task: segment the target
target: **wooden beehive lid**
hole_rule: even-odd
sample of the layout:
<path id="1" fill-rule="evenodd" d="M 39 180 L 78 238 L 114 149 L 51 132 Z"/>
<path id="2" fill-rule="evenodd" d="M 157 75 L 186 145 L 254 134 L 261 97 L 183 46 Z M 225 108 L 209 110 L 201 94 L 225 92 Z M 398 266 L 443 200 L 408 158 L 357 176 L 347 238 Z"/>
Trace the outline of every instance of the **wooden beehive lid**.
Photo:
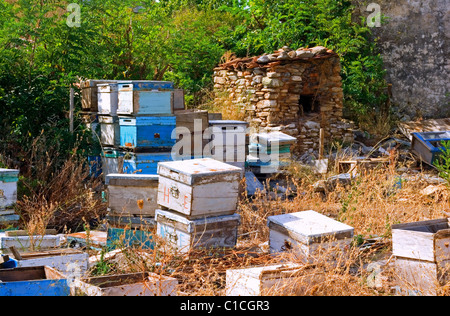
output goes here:
<path id="1" fill-rule="evenodd" d="M 249 124 L 249 123 L 245 121 L 233 120 L 211 120 L 210 119 L 209 124 L 213 126 L 215 125 L 224 126 L 243 126 L 241 125 L 248 126 Z"/>
<path id="2" fill-rule="evenodd" d="M 282 145 L 294 144 L 297 140 L 296 138 L 281 132 L 271 132 L 269 133 L 261 133 L 253 135 L 256 139 L 255 139 L 257 143 L 261 143 L 269 145 L 277 143 L 277 144 Z"/>
<path id="3" fill-rule="evenodd" d="M 123 174 L 114 173 L 106 175 L 105 180 L 105 185 L 128 186 L 135 186 L 140 187 L 153 186 L 158 183 L 159 177 L 158 175 L 150 174 Z"/>
<path id="4" fill-rule="evenodd" d="M 180 161 L 176 161 L 162 162 L 158 163 L 158 175 L 166 177 L 176 181 L 190 185 L 226 181 L 240 181 L 242 169 L 211 158 L 202 158 L 200 159 L 196 159 Z"/>
<path id="5" fill-rule="evenodd" d="M 279 231 L 304 244 L 308 245 L 314 243 L 318 243 L 331 237 L 337 240 L 353 237 L 354 228 L 311 210 L 300 212 L 280 215 L 270 216 L 267 221 L 269 228 Z"/>

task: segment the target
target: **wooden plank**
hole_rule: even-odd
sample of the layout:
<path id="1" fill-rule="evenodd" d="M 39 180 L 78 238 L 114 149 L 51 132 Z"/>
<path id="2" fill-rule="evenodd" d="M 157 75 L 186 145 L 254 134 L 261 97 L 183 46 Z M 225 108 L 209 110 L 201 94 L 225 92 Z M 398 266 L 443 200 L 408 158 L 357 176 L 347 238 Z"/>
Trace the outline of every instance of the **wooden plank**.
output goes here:
<path id="1" fill-rule="evenodd" d="M 401 132 L 408 138 L 412 141 L 412 133 L 419 132 L 445 131 L 450 131 L 450 118 L 445 118 L 441 119 L 432 119 L 419 121 L 413 122 L 415 121 L 407 122 L 401 122 L 397 124 Z"/>
<path id="2" fill-rule="evenodd" d="M 29 236 L 29 232 L 26 230 L 15 230 L 13 231 L 7 231 L 5 232 L 5 236 L 9 237 L 18 236 Z M 44 234 L 45 235 L 55 235 L 57 234 L 57 230 L 55 229 L 45 229 Z"/>

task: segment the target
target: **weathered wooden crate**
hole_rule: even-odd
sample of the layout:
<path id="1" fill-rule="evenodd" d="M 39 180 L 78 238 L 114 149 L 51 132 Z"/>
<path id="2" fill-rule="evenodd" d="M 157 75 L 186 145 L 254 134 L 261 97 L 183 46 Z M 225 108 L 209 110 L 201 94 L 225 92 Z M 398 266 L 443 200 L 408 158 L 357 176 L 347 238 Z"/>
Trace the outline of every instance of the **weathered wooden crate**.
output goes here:
<path id="1" fill-rule="evenodd" d="M 102 149 L 101 156 L 101 163 L 103 179 L 105 180 L 107 175 L 114 173 L 114 174 L 119 173 L 123 171 L 123 167 L 125 152 L 119 149 L 111 147 L 107 147 Z"/>
<path id="2" fill-rule="evenodd" d="M 410 286 L 426 295 L 435 295 L 438 286 L 444 285 L 450 281 L 450 227 L 448 218 L 392 225 L 392 241 L 393 255 L 395 259 L 395 266 L 399 279 L 400 284 L 404 287 Z"/>
<path id="3" fill-rule="evenodd" d="M 86 80 L 81 83 L 82 95 L 82 110 L 90 112 L 98 112 L 98 84 L 116 83 L 116 80 Z"/>
<path id="4" fill-rule="evenodd" d="M 12 207 L 16 204 L 17 200 L 17 185 L 19 173 L 19 170 L 13 169 L 8 169 L 0 168 L 0 210 Z"/>
<path id="5" fill-rule="evenodd" d="M 151 116 L 129 117 L 119 117 L 120 133 L 120 146 L 133 149 L 137 149 L 142 151 L 146 150 L 161 151 L 169 151 L 176 142 L 175 138 L 172 139 L 172 133 L 176 127 L 176 116 Z"/>
<path id="6" fill-rule="evenodd" d="M 317 273 L 311 273 L 308 268 L 301 264 L 292 263 L 270 265 L 226 270 L 226 285 L 225 292 L 227 296 L 274 296 L 297 295 L 304 295 L 307 290 L 323 280 L 324 276 Z"/>
<path id="7" fill-rule="evenodd" d="M 418 156 L 422 161 L 428 164 L 433 166 L 434 164 L 442 153 L 443 146 L 443 142 L 450 141 L 450 131 L 441 131 L 437 132 L 432 132 L 412 133 L 411 152 Z"/>
<path id="8" fill-rule="evenodd" d="M 108 207 L 110 210 L 110 214 L 121 215 L 135 215 L 154 216 L 157 205 L 158 182 L 159 176 L 155 174 L 119 174 L 108 174 L 106 177 L 105 183 L 107 187 L 108 197 Z"/>
<path id="9" fill-rule="evenodd" d="M 169 161 L 173 160 L 171 152 L 156 152 L 154 153 L 126 153 L 124 157 L 123 168 L 123 172 L 129 174 L 141 174 L 156 175 L 157 171 L 158 163 Z"/>
<path id="10" fill-rule="evenodd" d="M 178 110 L 173 113 L 176 118 L 176 128 L 184 128 L 188 129 L 190 133 L 204 133 L 209 126 L 208 119 L 208 112 L 203 110 L 193 110 L 191 109 L 187 110 Z"/>
<path id="11" fill-rule="evenodd" d="M 217 147 L 222 146 L 246 146 L 248 142 L 248 129 L 249 123 L 244 121 L 228 120 L 210 120 L 209 122 L 210 130 L 211 134 L 212 144 Z"/>
<path id="12" fill-rule="evenodd" d="M 119 147 L 120 145 L 120 131 L 119 120 L 117 116 L 103 115 L 99 115 L 98 120 L 99 118 L 100 130 L 100 141 L 102 146 Z"/>
<path id="13" fill-rule="evenodd" d="M 85 278 L 75 281 L 71 292 L 75 295 L 85 294 L 89 296 L 176 296 L 177 294 L 176 290 L 178 283 L 177 279 L 149 272 L 141 272 L 137 273 L 133 273 L 110 276 L 105 276 Z"/>
<path id="14" fill-rule="evenodd" d="M 89 269 L 89 255 L 85 252 L 70 248 L 63 248 L 59 249 L 49 250 L 45 251 L 20 253 L 22 259 L 16 259 L 17 263 L 17 267 L 28 267 L 47 266 L 55 269 L 65 275 L 81 276 L 84 273 Z"/>
<path id="15" fill-rule="evenodd" d="M 268 217 L 267 221 L 270 232 L 269 240 L 270 253 L 291 252 L 301 260 L 306 263 L 315 263 L 315 260 L 324 260 L 329 261 L 341 254 L 345 254 L 350 246 L 353 236 L 354 228 L 311 210 L 300 212 L 272 216 Z"/>
<path id="16" fill-rule="evenodd" d="M 183 89 L 174 89 L 173 94 L 174 106 L 173 104 L 174 111 L 180 110 L 184 110 L 185 108 L 185 93 Z"/>
<path id="17" fill-rule="evenodd" d="M 392 241 L 393 255 L 397 257 L 409 258 L 414 259 L 432 262 L 450 261 L 450 231 L 449 220 L 445 218 L 440 219 L 392 225 Z"/>
<path id="18" fill-rule="evenodd" d="M 204 158 L 181 161 L 163 162 L 158 164 L 159 183 L 157 200 L 159 205 L 165 208 L 184 214 L 186 217 L 191 218 L 232 214 L 236 211 L 239 192 L 239 185 L 242 175 L 242 170 L 238 167 L 233 166 L 210 158 Z"/>
<path id="19" fill-rule="evenodd" d="M 105 216 L 109 227 L 128 229 L 139 229 L 143 230 L 150 231 L 156 228 L 156 224 L 154 216 L 131 215 L 127 216 L 123 215 L 118 215 L 109 213 Z"/>
<path id="20" fill-rule="evenodd" d="M 157 209 L 156 212 L 157 234 L 163 238 L 178 251 L 181 253 L 186 253 L 193 249 L 226 248 L 230 248 L 235 247 L 237 240 L 237 233 L 240 222 L 240 214 L 216 216 L 190 220 L 176 212 Z"/>
<path id="21" fill-rule="evenodd" d="M 98 94 L 98 113 L 102 115 L 110 115 L 114 116 L 117 115 L 118 101 L 118 83 L 110 83 L 106 84 L 97 84 Z"/>
<path id="22" fill-rule="evenodd" d="M 118 107 L 117 114 L 134 115 L 167 115 L 173 113 L 173 82 L 157 81 L 123 81 L 118 83 Z"/>
<path id="23" fill-rule="evenodd" d="M 0 248 L 4 253 L 8 253 L 10 247 L 16 247 L 19 251 L 23 251 L 40 250 L 54 248 L 58 247 L 60 245 L 61 239 L 59 235 L 50 235 L 18 236 L 10 235 L 10 231 L 0 232 Z M 12 230 L 11 233 L 15 233 Z"/>
<path id="24" fill-rule="evenodd" d="M 0 296 L 70 296 L 70 290 L 68 282 L 63 275 L 56 270 L 47 266 L 39 266 L 37 267 L 25 267 L 9 269 L 4 269 L 0 270 L 0 291 Z"/>

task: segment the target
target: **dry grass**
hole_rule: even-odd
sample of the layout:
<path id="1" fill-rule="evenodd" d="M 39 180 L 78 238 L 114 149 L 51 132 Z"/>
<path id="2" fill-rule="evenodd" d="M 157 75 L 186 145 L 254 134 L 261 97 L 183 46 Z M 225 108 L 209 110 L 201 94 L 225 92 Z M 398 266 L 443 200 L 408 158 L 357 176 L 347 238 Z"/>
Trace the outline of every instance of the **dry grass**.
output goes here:
<path id="1" fill-rule="evenodd" d="M 346 187 L 338 185 L 335 190 L 324 195 L 314 190 L 313 183 L 323 177 L 301 169 L 278 178 L 280 185 L 290 182 L 294 190 L 281 194 L 274 192 L 258 193 L 255 197 L 242 196 L 238 211 L 241 216 L 241 222 L 237 247 L 231 249 L 209 250 L 193 250 L 187 255 L 174 254 L 164 241 L 155 236 L 155 250 L 135 250 L 127 249 L 127 264 L 122 264 L 120 270 L 117 266 L 108 273 L 120 273 L 142 271 L 150 271 L 178 278 L 178 295 L 205 296 L 225 296 L 226 270 L 289 262 L 301 263 L 301 259 L 289 253 L 274 255 L 268 253 L 268 244 L 269 230 L 267 226 L 267 216 L 309 210 L 313 210 L 352 226 L 355 230 L 352 246 L 345 255 L 329 261 L 329 254 L 318 255 L 314 264 L 304 264 L 283 287 L 266 291 L 265 295 L 365 296 L 391 295 L 397 275 L 390 265 L 385 266 L 382 275 L 369 268 L 371 263 L 381 260 L 387 261 L 391 260 L 391 228 L 392 224 L 434 219 L 444 217 L 449 205 L 449 191 L 445 185 L 435 185 L 435 193 L 429 194 L 422 191 L 430 185 L 424 172 L 413 173 L 407 176 L 395 173 L 395 167 L 366 172 Z M 448 293 L 447 286 L 438 286 L 439 295 Z M 334 256 L 340 252 L 335 249 L 330 249 Z M 368 240 L 378 237 L 369 245 Z M 400 188 L 398 179 L 402 179 Z"/>

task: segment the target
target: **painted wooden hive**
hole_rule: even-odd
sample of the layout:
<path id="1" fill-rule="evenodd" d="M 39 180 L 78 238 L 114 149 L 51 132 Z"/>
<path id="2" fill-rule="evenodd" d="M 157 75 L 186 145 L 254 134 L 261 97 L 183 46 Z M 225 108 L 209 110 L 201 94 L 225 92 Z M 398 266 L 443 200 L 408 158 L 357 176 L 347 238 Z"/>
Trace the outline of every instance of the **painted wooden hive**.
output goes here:
<path id="1" fill-rule="evenodd" d="M 408 289 L 412 287 L 423 295 L 437 295 L 437 286 L 444 286 L 450 279 L 450 226 L 448 218 L 439 219 L 392 225 L 392 253 L 394 257 L 394 265 L 399 278 L 399 285 L 405 289 Z"/>
<path id="2" fill-rule="evenodd" d="M 193 249 L 224 248 L 230 248 L 235 247 L 237 240 L 237 234 L 240 223 L 240 215 L 238 214 L 213 216 L 195 219 L 188 219 L 183 215 L 173 211 L 157 209 L 156 211 L 157 235 L 162 237 L 180 253 L 186 253 Z"/>
<path id="3" fill-rule="evenodd" d="M 242 175 L 242 169 L 210 158 L 188 160 L 180 161 L 162 162 L 158 164 L 159 185 L 158 186 L 158 205 L 182 214 L 188 218 L 233 214 L 236 210 L 238 201 L 239 186 Z"/>
<path id="4" fill-rule="evenodd" d="M 291 252 L 300 260 L 306 263 L 313 263 L 317 260 L 323 260 L 330 261 L 335 259 L 339 255 L 347 252 L 353 238 L 354 228 L 345 224 L 311 210 L 300 212 L 278 215 L 268 217 L 267 221 L 270 232 L 269 240 L 270 253 Z M 331 249 L 331 253 L 327 251 Z"/>
<path id="5" fill-rule="evenodd" d="M 107 187 L 108 197 L 108 206 L 110 214 L 127 216 L 130 215 L 137 215 L 154 216 L 157 205 L 158 182 L 159 176 L 155 174 L 123 174 L 113 173 L 115 174 L 107 174 L 105 183 Z"/>
<path id="6" fill-rule="evenodd" d="M 172 82 L 162 81 L 123 81 L 118 83 L 118 106 L 117 113 L 123 115 L 164 115 L 173 114 L 173 92 L 174 86 Z"/>
<path id="7" fill-rule="evenodd" d="M 171 152 L 157 152 L 153 153 L 126 153 L 124 157 L 123 166 L 123 172 L 129 174 L 146 174 L 153 175 L 157 174 L 158 163 L 163 162 L 171 161 L 173 160 Z"/>
<path id="8" fill-rule="evenodd" d="M 110 115 L 114 116 L 117 115 L 118 101 L 118 83 L 108 83 L 104 84 L 97 84 L 98 94 L 98 113 L 102 115 Z"/>
<path id="9" fill-rule="evenodd" d="M 159 116 L 119 117 L 120 133 L 120 146 L 132 149 L 157 151 L 170 151 L 172 147 L 176 142 L 176 138 L 172 138 L 172 133 L 176 127 L 176 117 L 172 115 L 173 116 Z"/>

